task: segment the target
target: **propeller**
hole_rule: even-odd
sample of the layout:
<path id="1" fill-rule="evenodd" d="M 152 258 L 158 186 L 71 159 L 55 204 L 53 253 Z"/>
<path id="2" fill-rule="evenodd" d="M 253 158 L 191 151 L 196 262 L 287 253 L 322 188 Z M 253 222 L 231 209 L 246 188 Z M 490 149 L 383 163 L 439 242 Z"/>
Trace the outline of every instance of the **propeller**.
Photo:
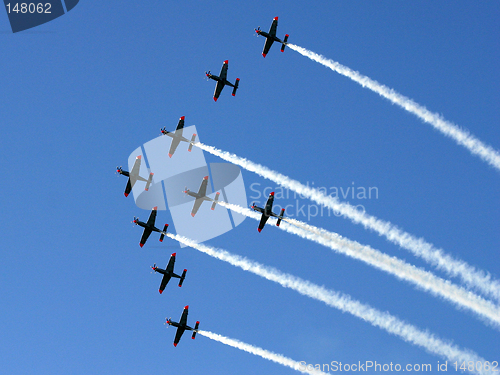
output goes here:
<path id="1" fill-rule="evenodd" d="M 123 166 L 120 166 L 116 168 L 116 172 L 114 173 L 121 174 L 122 174 L 122 170 L 123 172 L 122 167 Z"/>
<path id="2" fill-rule="evenodd" d="M 165 325 L 167 325 L 167 328 L 170 326 L 171 318 L 169 317 L 164 324 Z"/>
<path id="3" fill-rule="evenodd" d="M 156 267 L 156 263 L 153 263 L 155 264 L 151 267 L 152 271 L 150 272 L 152 275 L 153 271 L 155 271 Z"/>
<path id="4" fill-rule="evenodd" d="M 186 188 L 188 187 L 186 186 L 183 192 L 184 193 L 187 195 L 187 192 L 190 191 Z"/>
<path id="5" fill-rule="evenodd" d="M 208 82 L 209 80 L 210 75 L 211 77 L 211 71 L 210 70 L 207 72 L 205 72 L 206 77 L 205 78 Z"/>
<path id="6" fill-rule="evenodd" d="M 160 129 L 162 135 L 165 135 L 167 132 L 166 127 L 162 127 L 164 128 Z"/>
<path id="7" fill-rule="evenodd" d="M 132 222 L 133 224 L 137 224 L 138 219 L 139 220 L 138 216 L 137 219 L 134 215 L 134 220 Z"/>

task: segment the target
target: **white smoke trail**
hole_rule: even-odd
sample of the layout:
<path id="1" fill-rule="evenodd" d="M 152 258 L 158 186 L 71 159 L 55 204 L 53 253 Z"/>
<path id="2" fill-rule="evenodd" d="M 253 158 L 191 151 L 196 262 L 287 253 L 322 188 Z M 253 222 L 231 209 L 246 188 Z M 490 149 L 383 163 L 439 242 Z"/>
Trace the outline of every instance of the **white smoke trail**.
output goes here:
<path id="1" fill-rule="evenodd" d="M 428 123 L 441 132 L 469 150 L 473 154 L 478 156 L 484 161 L 500 171 L 500 153 L 492 147 L 485 144 L 473 135 L 425 108 L 412 100 L 377 82 L 332 60 L 301 47 L 291 44 L 287 44 L 290 48 L 307 57 L 331 69 L 336 72 L 349 78 L 356 82 L 362 86 L 375 92 L 394 103 Z"/>
<path id="2" fill-rule="evenodd" d="M 500 301 L 500 282 L 492 279 L 490 275 L 481 270 L 477 270 L 462 260 L 456 259 L 422 239 L 403 231 L 390 222 L 381 220 L 364 212 L 360 212 L 350 204 L 341 202 L 335 197 L 329 196 L 317 189 L 307 186 L 280 173 L 236 155 L 201 143 L 197 142 L 194 145 L 229 162 L 238 165 L 247 170 L 255 173 L 287 189 L 291 190 L 324 206 L 342 214 L 351 219 L 352 222 L 362 224 L 365 228 L 370 229 L 385 237 L 390 241 L 418 256 L 449 275 L 458 277 L 468 286 Z"/>
<path id="3" fill-rule="evenodd" d="M 282 223 L 279 228 L 303 238 L 308 239 L 331 249 L 364 262 L 399 278 L 405 280 L 430 293 L 450 301 L 460 308 L 466 308 L 485 318 L 497 328 L 500 327 L 500 308 L 478 296 L 429 272 L 409 264 L 395 257 L 390 256 L 368 246 L 347 239 L 335 233 L 292 219 L 297 224 L 305 229 Z M 261 215 L 249 209 L 225 202 L 219 200 L 219 204 L 233 211 L 259 221 Z M 276 220 L 269 218 L 272 222 Z"/>
<path id="4" fill-rule="evenodd" d="M 277 283 L 284 287 L 294 290 L 301 294 L 322 302 L 329 306 L 351 314 L 369 323 L 401 338 L 407 342 L 420 347 L 451 362 L 474 361 L 472 362 L 485 361 L 471 350 L 461 349 L 455 345 L 441 339 L 427 331 L 423 331 L 412 325 L 405 322 L 386 312 L 382 312 L 368 305 L 352 299 L 349 295 L 330 290 L 289 274 L 283 273 L 275 268 L 266 266 L 238 255 L 232 254 L 224 250 L 201 244 L 182 236 L 166 233 L 168 237 L 213 257 Z M 477 371 L 478 374 L 487 373 L 483 371 Z"/>
<path id="5" fill-rule="evenodd" d="M 261 357 L 280 364 L 286 366 L 303 373 L 326 375 L 328 374 L 316 369 L 312 369 L 306 370 L 305 366 L 300 364 L 300 363 L 284 356 L 240 341 L 207 331 L 198 330 L 198 334 L 202 335 L 211 339 L 233 347 Z"/>

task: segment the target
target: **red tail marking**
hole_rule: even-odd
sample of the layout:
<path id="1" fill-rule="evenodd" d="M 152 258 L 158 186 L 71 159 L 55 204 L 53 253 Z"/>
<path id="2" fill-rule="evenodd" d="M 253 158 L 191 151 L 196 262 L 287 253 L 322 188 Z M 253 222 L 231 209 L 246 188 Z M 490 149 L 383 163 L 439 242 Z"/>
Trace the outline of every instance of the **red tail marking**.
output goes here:
<path id="1" fill-rule="evenodd" d="M 202 179 L 207 180 L 208 180 L 208 176 L 206 176 Z"/>
<path id="2" fill-rule="evenodd" d="M 273 19 L 277 21 L 278 19 L 278 17 L 276 17 Z"/>
<path id="3" fill-rule="evenodd" d="M 152 208 L 154 209 L 152 210 L 157 210 L 157 206 L 156 206 Z"/>
<path id="4" fill-rule="evenodd" d="M 273 196 L 274 196 L 274 192 L 271 192 L 270 195 Z"/>
<path id="5" fill-rule="evenodd" d="M 226 60 L 225 59 L 224 64 L 228 64 L 228 60 Z"/>
<path id="6" fill-rule="evenodd" d="M 180 120 L 185 120 L 185 116 L 181 116 L 183 117 L 180 117 Z"/>
<path id="7" fill-rule="evenodd" d="M 142 157 L 142 155 L 140 155 L 136 157 L 138 158 L 136 159 L 141 159 Z"/>
<path id="8" fill-rule="evenodd" d="M 188 309 L 189 308 L 188 304 L 186 307 L 185 305 L 185 309 Z"/>

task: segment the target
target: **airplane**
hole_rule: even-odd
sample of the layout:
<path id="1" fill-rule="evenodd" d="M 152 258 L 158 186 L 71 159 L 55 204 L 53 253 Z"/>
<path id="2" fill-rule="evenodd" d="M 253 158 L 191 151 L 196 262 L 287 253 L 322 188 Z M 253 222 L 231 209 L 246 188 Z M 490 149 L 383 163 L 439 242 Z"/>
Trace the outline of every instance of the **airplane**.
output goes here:
<path id="1" fill-rule="evenodd" d="M 183 129 L 185 120 L 185 116 L 180 117 L 180 118 L 175 132 L 171 132 L 167 131 L 165 126 L 161 131 L 162 135 L 166 135 L 172 137 L 172 142 L 169 151 L 169 157 L 171 158 L 175 152 L 181 140 L 182 141 L 189 143 L 188 151 L 191 152 L 196 136 L 194 133 L 190 141 L 183 137 Z"/>
<path id="2" fill-rule="evenodd" d="M 171 318 L 166 319 L 166 324 L 171 325 L 175 327 L 177 327 L 177 329 L 173 345 L 176 347 L 182 336 L 185 330 L 189 330 L 193 331 L 192 338 L 194 340 L 199 326 L 200 321 L 197 321 L 194 328 L 191 327 L 187 325 L 187 321 L 188 311 L 189 306 L 185 306 L 179 323 L 172 321 Z"/>
<path id="3" fill-rule="evenodd" d="M 276 33 L 278 21 L 278 17 L 275 17 L 270 28 L 269 33 L 260 30 L 260 27 L 254 30 L 257 34 L 266 37 L 266 40 L 262 54 L 264 58 L 265 58 L 269 51 L 274 41 L 282 44 L 281 51 L 283 53 L 286 45 L 289 36 L 290 35 L 286 34 L 283 41 L 276 37 Z"/>
<path id="4" fill-rule="evenodd" d="M 176 253 L 173 253 L 170 258 L 169 262 L 165 270 L 155 266 L 156 264 L 151 268 L 156 272 L 160 273 L 164 275 L 160 285 L 159 292 L 161 295 L 172 276 L 180 279 L 178 286 L 181 287 L 185 278 L 187 270 L 185 268 L 181 276 L 174 273 L 174 265 L 175 261 Z"/>
<path id="5" fill-rule="evenodd" d="M 276 217 L 279 219 L 278 220 L 276 225 L 279 226 L 283 218 L 284 213 L 285 209 L 283 208 L 279 216 L 272 212 L 272 209 L 274 197 L 274 192 L 270 192 L 265 208 L 261 208 L 254 205 L 256 204 L 254 204 L 250 207 L 255 211 L 262 213 L 261 220 L 259 224 L 258 231 L 261 232 L 261 231 L 265 225 L 270 216 Z"/>
<path id="6" fill-rule="evenodd" d="M 188 195 L 196 198 L 191 214 L 192 217 L 194 217 L 204 200 L 205 201 L 211 201 L 213 202 L 211 210 L 214 210 L 218 200 L 220 193 L 218 192 L 216 193 L 215 200 L 210 198 L 206 196 L 206 192 L 208 181 L 208 176 L 205 176 L 202 181 L 198 193 L 193 192 L 188 189 L 184 190 L 184 193 Z"/>
<path id="7" fill-rule="evenodd" d="M 140 168 L 142 155 L 137 156 L 133 167 L 131 172 L 123 171 L 122 167 L 117 167 L 117 173 L 129 177 L 124 194 L 126 198 L 131 191 L 137 180 L 138 181 L 143 181 L 147 182 L 145 189 L 148 192 L 153 177 L 153 173 L 150 173 L 148 180 L 145 179 L 139 175 Z"/>
<path id="8" fill-rule="evenodd" d="M 233 87 L 232 96 L 235 96 L 236 92 L 238 88 L 240 79 L 237 77 L 234 85 L 227 80 L 228 60 L 225 60 L 221 69 L 220 76 L 215 76 L 209 72 L 211 71 L 205 72 L 206 76 L 210 79 L 216 80 L 217 82 L 213 97 L 216 102 L 221 92 L 225 85 Z"/>
<path id="9" fill-rule="evenodd" d="M 133 223 L 140 226 L 144 228 L 144 231 L 140 241 L 140 247 L 142 248 L 146 242 L 152 232 L 153 231 L 161 233 L 159 241 L 162 242 L 167 231 L 168 225 L 169 224 L 165 224 L 163 231 L 160 230 L 154 226 L 157 213 L 157 207 L 154 207 L 151 212 L 148 221 L 145 223 L 139 220 L 139 218 L 134 217 Z"/>

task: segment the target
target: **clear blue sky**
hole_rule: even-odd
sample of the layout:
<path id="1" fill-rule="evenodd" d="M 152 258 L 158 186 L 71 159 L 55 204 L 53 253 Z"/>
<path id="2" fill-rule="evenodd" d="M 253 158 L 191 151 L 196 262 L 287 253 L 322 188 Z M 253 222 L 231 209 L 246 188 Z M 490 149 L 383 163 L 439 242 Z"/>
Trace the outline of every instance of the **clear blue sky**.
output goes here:
<path id="1" fill-rule="evenodd" d="M 290 42 L 322 54 L 390 87 L 463 127 L 496 149 L 500 149 L 499 3 L 495 1 L 343 2 L 195 2 L 132 1 L 96 2 L 82 0 L 71 12 L 47 24 L 12 35 L 6 13 L 0 10 L 1 128 L 2 132 L 1 181 L 0 364 L 3 374 L 139 374 L 158 371 L 179 374 L 290 374 L 292 370 L 199 336 L 193 342 L 186 334 L 176 349 L 172 344 L 175 331 L 162 325 L 166 316 L 178 320 L 184 305 L 190 305 L 189 323 L 201 320 L 200 328 L 232 337 L 308 363 L 375 361 L 382 363 L 436 363 L 440 359 L 356 318 L 188 248 L 181 249 L 170 239 L 161 245 L 153 235 L 144 248 L 137 246 L 142 231 L 130 223 L 135 214 L 145 219 L 148 214 L 123 195 L 126 179 L 113 173 L 117 165 L 125 166 L 130 152 L 158 135 L 160 128 L 174 129 L 179 116 L 186 116 L 186 125 L 196 125 L 203 142 L 245 157 L 309 184 L 330 188 L 377 187 L 378 197 L 346 200 L 363 205 L 369 213 L 393 223 L 499 278 L 500 173 L 426 124 L 372 92 L 289 49 L 282 54 L 277 45 L 262 59 L 263 38 L 254 36 L 254 27 L 269 28 L 273 17 L 279 16 L 278 37 L 288 33 Z M 256 222 L 248 218 L 237 229 L 207 242 L 344 293 L 472 350 L 488 360 L 500 361 L 499 333 L 473 315 L 360 262 L 268 226 L 259 235 Z M 310 222 L 444 276 L 397 246 L 343 218 L 317 216 Z M 172 252 L 177 252 L 177 267 L 189 269 L 182 289 L 171 283 L 162 295 L 157 292 L 161 276 L 149 273 L 152 263 L 164 266 Z M 212 100 L 214 81 L 204 82 L 204 71 L 218 72 L 225 59 L 229 60 L 229 80 L 242 79 L 235 98 L 226 87 L 217 103 Z M 273 184 L 243 170 L 249 204 L 257 197 L 253 189 L 275 188 Z M 292 195 L 277 204 L 313 205 Z M 158 214 L 160 224 L 169 220 L 168 211 Z M 205 155 L 210 162 L 221 162 L 216 157 Z"/>

